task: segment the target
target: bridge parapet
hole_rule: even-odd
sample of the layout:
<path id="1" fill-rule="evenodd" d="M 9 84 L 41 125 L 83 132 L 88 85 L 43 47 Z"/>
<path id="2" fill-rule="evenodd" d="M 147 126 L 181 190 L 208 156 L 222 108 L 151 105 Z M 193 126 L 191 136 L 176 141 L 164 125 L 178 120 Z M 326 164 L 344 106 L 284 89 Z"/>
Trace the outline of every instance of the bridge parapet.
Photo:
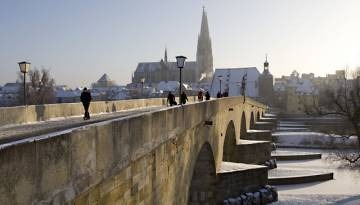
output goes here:
<path id="1" fill-rule="evenodd" d="M 44 121 L 56 118 L 63 118 L 75 116 L 82 116 L 84 111 L 81 103 L 61 103 L 59 104 L 29 105 L 27 106 L 5 107 L 0 107 L 0 126 L 12 124 L 18 124 L 41 121 Z M 146 99 L 134 99 L 130 100 L 110 101 L 100 101 L 92 102 L 90 108 L 90 113 L 95 114 L 115 112 L 119 111 L 139 108 L 143 107 L 156 106 L 166 105 L 166 98 L 150 98 Z M 190 95 L 189 100 L 191 102 L 195 101 L 195 97 Z"/>

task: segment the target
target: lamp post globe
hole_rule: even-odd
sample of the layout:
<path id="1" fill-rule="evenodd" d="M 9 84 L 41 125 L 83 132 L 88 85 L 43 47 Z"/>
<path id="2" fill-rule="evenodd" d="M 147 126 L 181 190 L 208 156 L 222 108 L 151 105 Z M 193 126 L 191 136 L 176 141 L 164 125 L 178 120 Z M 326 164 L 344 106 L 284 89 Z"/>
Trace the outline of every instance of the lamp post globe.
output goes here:
<path id="1" fill-rule="evenodd" d="M 18 63 L 20 70 L 23 74 L 23 101 L 24 105 L 28 104 L 26 102 L 26 73 L 28 73 L 30 68 L 30 65 L 31 63 L 24 61 Z"/>
<path id="2" fill-rule="evenodd" d="M 180 72 L 179 79 L 179 100 L 181 95 L 182 81 L 182 69 L 184 68 L 186 59 L 188 59 L 184 56 L 176 56 L 177 67 L 178 67 Z"/>

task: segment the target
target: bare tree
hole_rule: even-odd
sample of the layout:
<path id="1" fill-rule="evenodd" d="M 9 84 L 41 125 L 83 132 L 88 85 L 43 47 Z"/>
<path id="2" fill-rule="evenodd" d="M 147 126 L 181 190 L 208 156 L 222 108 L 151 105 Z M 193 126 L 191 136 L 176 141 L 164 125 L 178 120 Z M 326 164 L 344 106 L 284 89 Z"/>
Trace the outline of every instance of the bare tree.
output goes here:
<path id="1" fill-rule="evenodd" d="M 44 69 L 44 68 L 40 70 L 36 68 L 31 70 L 28 74 L 30 82 L 26 84 L 26 96 L 28 104 L 33 105 L 54 103 L 55 101 L 55 90 L 54 92 L 55 81 L 50 75 L 50 70 L 48 69 Z M 23 100 L 23 95 L 19 95 L 19 101 L 22 102 Z M 18 92 L 23 93 L 23 88 Z M 20 78 L 21 83 L 22 82 L 22 78 Z"/>
<path id="2" fill-rule="evenodd" d="M 345 128 L 341 130 L 336 130 L 334 134 L 341 135 L 344 139 L 348 139 L 352 136 L 356 136 L 358 143 L 358 151 L 352 152 L 347 151 L 334 153 L 335 155 L 341 159 L 345 160 L 352 164 L 360 163 L 360 70 L 359 68 L 350 74 L 353 78 L 349 78 L 349 72 L 350 71 L 346 70 L 344 75 L 340 78 L 335 79 L 331 82 L 325 85 L 326 89 L 321 92 L 319 104 L 314 102 L 311 106 L 304 104 L 305 108 L 305 112 L 310 115 L 315 116 L 334 115 L 339 116 L 347 123 L 351 125 L 349 130 Z"/>

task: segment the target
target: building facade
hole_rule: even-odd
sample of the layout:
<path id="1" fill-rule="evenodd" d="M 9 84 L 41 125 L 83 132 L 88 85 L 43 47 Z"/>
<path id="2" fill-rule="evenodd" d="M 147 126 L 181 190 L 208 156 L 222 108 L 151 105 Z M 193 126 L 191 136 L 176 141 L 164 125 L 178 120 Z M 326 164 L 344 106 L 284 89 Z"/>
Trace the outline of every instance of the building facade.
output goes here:
<path id="1" fill-rule="evenodd" d="M 246 96 L 257 99 L 259 96 L 259 79 L 260 73 L 256 67 L 249 67 L 245 68 L 216 68 L 212 81 L 210 91 L 211 97 L 216 97 L 218 92 L 222 93 L 227 92 L 231 96 L 238 96 L 242 95 L 241 90 L 242 83 L 243 79 L 246 79 L 245 86 L 245 92 Z M 221 85 L 219 84 L 221 79 Z"/>
<path id="2" fill-rule="evenodd" d="M 281 112 L 287 114 L 294 114 L 301 115 L 305 114 L 310 111 L 319 104 L 319 90 L 315 83 L 315 79 L 312 74 L 303 74 L 300 78 L 298 72 L 294 72 L 289 76 L 283 76 L 280 78 L 275 79 L 274 92 L 274 106 L 280 109 Z"/>

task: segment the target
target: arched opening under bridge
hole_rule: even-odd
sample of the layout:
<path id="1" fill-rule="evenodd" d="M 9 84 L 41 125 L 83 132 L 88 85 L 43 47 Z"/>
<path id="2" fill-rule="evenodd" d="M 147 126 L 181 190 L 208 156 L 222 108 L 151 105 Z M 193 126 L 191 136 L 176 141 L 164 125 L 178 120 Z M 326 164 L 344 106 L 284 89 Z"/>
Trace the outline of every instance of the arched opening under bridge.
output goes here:
<path id="1" fill-rule="evenodd" d="M 246 123 L 246 119 L 245 112 L 242 113 L 240 128 L 240 139 L 246 137 L 247 132 Z"/>
<path id="2" fill-rule="evenodd" d="M 234 162 L 236 157 L 235 155 L 236 143 L 236 132 L 235 127 L 233 121 L 230 121 L 227 126 L 224 142 L 223 149 L 223 161 Z"/>
<path id="3" fill-rule="evenodd" d="M 188 205 L 193 205 L 204 204 L 215 205 L 216 203 L 215 191 L 216 189 L 216 173 L 215 162 L 213 154 L 211 147 L 209 143 L 205 143 L 202 147 L 197 157 L 195 164 L 191 181 L 191 185 L 189 191 Z"/>

